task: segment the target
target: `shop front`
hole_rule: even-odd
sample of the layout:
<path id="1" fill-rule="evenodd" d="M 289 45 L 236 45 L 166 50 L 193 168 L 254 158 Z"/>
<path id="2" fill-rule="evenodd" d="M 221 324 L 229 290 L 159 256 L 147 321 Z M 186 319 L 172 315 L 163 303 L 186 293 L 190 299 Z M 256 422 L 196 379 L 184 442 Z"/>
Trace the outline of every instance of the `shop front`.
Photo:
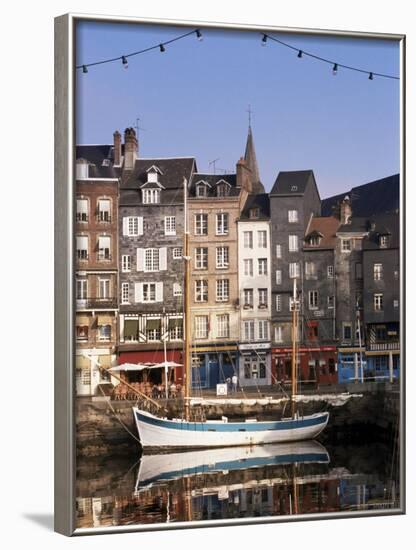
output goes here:
<path id="1" fill-rule="evenodd" d="M 314 385 L 321 384 L 330 384 L 337 383 L 338 379 L 337 374 L 337 350 L 335 346 L 322 346 L 306 347 L 307 346 L 298 348 L 298 356 L 297 360 L 298 368 L 298 379 L 302 383 Z M 272 377 L 273 383 L 287 383 L 291 381 L 292 369 L 292 347 L 274 347 L 272 350 Z"/>
<path id="2" fill-rule="evenodd" d="M 212 388 L 216 388 L 216 384 L 225 383 L 228 378 L 231 379 L 235 373 L 238 377 L 238 360 L 237 345 L 220 347 L 216 346 L 207 346 L 196 348 L 192 350 L 192 387 L 205 389 Z"/>
<path id="3" fill-rule="evenodd" d="M 270 343 L 239 344 L 239 383 L 241 387 L 256 386 L 262 386 L 271 385 L 272 381 Z"/>
<path id="4" fill-rule="evenodd" d="M 128 351 L 120 351 L 118 359 L 118 365 L 121 366 L 124 364 L 143 364 L 147 363 L 152 364 L 161 363 L 165 361 L 165 353 L 163 349 L 152 349 Z M 157 384 L 164 383 L 164 369 L 142 369 L 140 370 L 120 370 L 120 378 L 129 383 L 137 383 L 148 382 L 152 384 Z M 166 349 L 166 361 L 176 363 L 180 366 L 169 367 L 169 382 L 174 382 L 181 385 L 183 384 L 183 355 L 182 350 L 174 349 Z"/>

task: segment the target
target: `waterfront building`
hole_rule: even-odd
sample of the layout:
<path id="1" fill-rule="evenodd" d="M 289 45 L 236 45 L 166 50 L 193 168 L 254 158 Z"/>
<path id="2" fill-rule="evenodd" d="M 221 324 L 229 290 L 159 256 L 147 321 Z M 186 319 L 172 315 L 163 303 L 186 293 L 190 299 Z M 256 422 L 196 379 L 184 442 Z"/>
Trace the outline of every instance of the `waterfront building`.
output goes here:
<path id="1" fill-rule="evenodd" d="M 251 128 L 249 128 L 245 156 L 237 162 L 236 173 L 218 174 L 194 173 L 190 184 L 188 208 L 190 232 L 191 280 L 191 298 L 192 354 L 192 383 L 199 387 L 213 387 L 238 373 L 238 342 L 240 334 L 240 314 L 237 253 L 238 245 L 237 223 L 249 193 L 264 191 L 259 176 Z"/>
<path id="2" fill-rule="evenodd" d="M 98 366 L 108 368 L 116 363 L 118 308 L 117 290 L 118 268 L 117 217 L 118 209 L 119 159 L 115 154 L 114 145 L 86 145 L 77 147 L 76 154 L 75 244 L 75 288 L 76 310 L 75 328 L 76 348 L 75 356 L 76 390 L 77 395 L 99 395 L 99 385 L 110 381 L 110 376 Z"/>
<path id="3" fill-rule="evenodd" d="M 272 384 L 271 367 L 271 337 L 270 332 L 271 310 L 271 269 L 270 246 L 270 211 L 268 194 L 250 194 L 247 199 L 238 221 L 238 301 L 240 308 L 239 363 L 239 380 L 241 386 L 258 385 L 268 385 Z"/>
<path id="4" fill-rule="evenodd" d="M 138 141 L 134 129 L 128 127 L 124 134 L 124 157 L 120 188 L 119 209 L 119 281 L 120 305 L 119 364 L 129 363 L 162 362 L 166 359 L 183 365 L 183 289 L 184 187 L 183 180 L 191 181 L 195 168 L 195 159 L 191 157 L 183 158 L 141 158 L 138 153 Z M 172 379 L 182 385 L 183 369 L 178 366 L 170 375 Z M 149 370 L 148 374 L 152 382 L 161 382 L 162 370 Z M 142 373 L 129 373 L 129 379 L 133 381 L 142 377 Z"/>

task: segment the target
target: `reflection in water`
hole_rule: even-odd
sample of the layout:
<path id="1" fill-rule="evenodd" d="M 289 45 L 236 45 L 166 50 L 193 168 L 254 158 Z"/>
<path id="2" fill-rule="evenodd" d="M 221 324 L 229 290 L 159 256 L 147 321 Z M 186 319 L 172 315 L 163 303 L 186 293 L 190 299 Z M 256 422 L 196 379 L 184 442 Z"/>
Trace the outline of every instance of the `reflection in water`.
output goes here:
<path id="1" fill-rule="evenodd" d="M 138 463 L 130 466 L 122 459 L 101 461 L 89 458 L 85 465 L 81 463 L 77 475 L 77 527 L 92 527 L 238 518 L 332 512 L 399 508 L 398 480 L 392 473 L 392 453 L 378 444 L 331 450 L 335 456 L 331 461 L 329 451 L 315 440 L 306 442 L 151 455 L 143 455 Z"/>

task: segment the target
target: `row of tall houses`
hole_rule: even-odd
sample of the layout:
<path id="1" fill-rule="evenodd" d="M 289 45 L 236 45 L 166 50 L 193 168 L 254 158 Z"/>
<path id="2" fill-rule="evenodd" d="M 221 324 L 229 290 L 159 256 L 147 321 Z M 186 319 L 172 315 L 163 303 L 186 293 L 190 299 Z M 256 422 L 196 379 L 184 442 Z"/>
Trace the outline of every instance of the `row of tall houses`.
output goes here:
<path id="1" fill-rule="evenodd" d="M 313 171 L 280 172 L 270 193 L 266 194 L 260 180 L 251 127 L 248 133 L 245 154 L 237 163 L 235 173 L 219 174 L 199 173 L 195 158 L 142 158 L 135 130 L 127 128 L 123 137 L 116 131 L 112 145 L 77 146 L 76 175 L 76 355 L 77 393 L 92 396 L 100 383 L 110 380 L 102 367 L 169 360 L 183 365 L 183 294 L 184 178 L 187 182 L 186 193 L 190 238 L 191 282 L 192 379 L 195 387 L 212 387 L 237 373 L 240 386 L 269 385 L 290 379 L 291 351 L 291 295 L 296 277 L 302 305 L 299 364 L 301 379 L 306 382 L 330 383 L 366 377 L 376 378 L 399 376 L 399 220 L 397 211 L 354 215 L 355 205 L 362 210 L 362 203 L 346 194 L 323 206 L 331 211 L 324 214 Z M 184 382 L 181 365 L 169 374 L 176 383 Z M 129 381 L 142 380 L 143 372 L 129 371 Z M 159 382 L 161 370 L 153 370 L 148 373 L 152 381 Z M 386 178 L 384 187 L 390 191 L 394 183 Z"/>

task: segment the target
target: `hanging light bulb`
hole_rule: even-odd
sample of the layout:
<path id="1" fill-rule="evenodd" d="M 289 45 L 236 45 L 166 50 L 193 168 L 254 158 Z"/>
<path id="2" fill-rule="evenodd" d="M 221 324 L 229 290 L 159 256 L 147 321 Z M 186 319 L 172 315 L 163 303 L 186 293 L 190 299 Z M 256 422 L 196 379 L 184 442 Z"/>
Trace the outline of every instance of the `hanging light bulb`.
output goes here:
<path id="1" fill-rule="evenodd" d="M 266 46 L 267 41 L 267 37 L 268 38 L 266 34 L 263 34 L 262 42 L 262 46 Z"/>
<path id="2" fill-rule="evenodd" d="M 165 48 L 163 44 L 161 44 L 159 45 L 160 51 L 161 52 L 163 52 L 161 53 L 165 52 Z"/>
<path id="3" fill-rule="evenodd" d="M 83 65 L 82 68 L 84 74 L 88 73 L 88 69 L 86 65 Z"/>
<path id="4" fill-rule="evenodd" d="M 333 68 L 332 72 L 334 76 L 336 76 L 338 71 L 338 65 L 336 62 L 333 67 Z"/>
<path id="5" fill-rule="evenodd" d="M 302 50 L 299 50 L 297 57 L 300 58 L 302 58 L 303 52 Z"/>
<path id="6" fill-rule="evenodd" d="M 200 41 L 204 40 L 203 39 L 203 37 L 201 32 L 198 28 L 195 32 L 196 32 L 197 39 Z"/>
<path id="7" fill-rule="evenodd" d="M 369 78 L 368 76 L 369 80 L 373 80 L 373 74 L 371 71 L 369 74 Z"/>
<path id="8" fill-rule="evenodd" d="M 128 61 L 126 57 L 124 56 L 122 56 L 122 63 L 125 69 L 129 68 L 128 67 Z"/>

